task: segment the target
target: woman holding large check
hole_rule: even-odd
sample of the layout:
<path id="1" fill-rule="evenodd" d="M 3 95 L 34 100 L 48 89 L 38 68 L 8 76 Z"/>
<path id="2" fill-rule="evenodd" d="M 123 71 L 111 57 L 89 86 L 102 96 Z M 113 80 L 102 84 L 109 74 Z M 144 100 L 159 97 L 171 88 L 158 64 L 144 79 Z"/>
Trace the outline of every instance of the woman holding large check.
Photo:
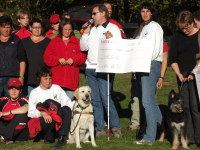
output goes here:
<path id="1" fill-rule="evenodd" d="M 155 11 L 151 3 L 147 2 L 145 2 L 140 5 L 139 11 L 141 18 L 142 22 L 140 26 L 137 34 L 137 38 L 142 39 L 146 39 L 153 40 L 154 42 L 154 47 L 152 53 L 150 72 L 151 73 L 137 73 L 137 76 L 141 77 L 142 99 L 142 104 L 144 108 L 145 112 L 146 120 L 147 128 L 146 126 L 146 131 L 142 139 L 142 140 L 136 142 L 136 144 L 145 144 L 152 145 L 153 142 L 155 142 L 157 126 L 157 124 L 161 124 L 162 120 L 162 116 L 159 108 L 156 101 L 156 95 L 157 83 L 160 73 L 162 59 L 163 49 L 163 31 L 161 27 L 158 23 L 154 21 L 155 19 Z"/>

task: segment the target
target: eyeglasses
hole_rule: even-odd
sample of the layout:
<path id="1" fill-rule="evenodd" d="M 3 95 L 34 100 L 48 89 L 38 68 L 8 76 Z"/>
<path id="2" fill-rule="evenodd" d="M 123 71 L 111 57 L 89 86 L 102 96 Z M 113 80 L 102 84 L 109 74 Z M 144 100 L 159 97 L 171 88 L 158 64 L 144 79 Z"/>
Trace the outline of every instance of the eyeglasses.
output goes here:
<path id="1" fill-rule="evenodd" d="M 97 13 L 101 13 L 99 12 L 94 12 L 91 14 L 95 16 Z"/>
<path id="2" fill-rule="evenodd" d="M 30 27 L 33 29 L 38 29 L 38 30 L 42 28 L 40 27 Z"/>
<path id="3" fill-rule="evenodd" d="M 72 29 L 63 29 L 64 32 L 72 32 Z"/>

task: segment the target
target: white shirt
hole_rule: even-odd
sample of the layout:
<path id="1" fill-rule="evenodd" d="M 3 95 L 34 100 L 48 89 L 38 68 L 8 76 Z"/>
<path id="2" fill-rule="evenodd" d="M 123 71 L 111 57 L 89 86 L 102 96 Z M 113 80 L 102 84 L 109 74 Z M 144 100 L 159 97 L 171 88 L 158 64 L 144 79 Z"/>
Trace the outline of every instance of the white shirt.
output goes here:
<path id="1" fill-rule="evenodd" d="M 82 37 L 81 36 L 80 45 L 81 51 L 88 51 L 88 54 L 86 62 L 87 66 L 86 68 L 95 69 L 96 69 L 97 66 L 98 50 L 100 40 L 105 40 L 106 38 L 104 34 L 105 32 L 110 31 L 112 33 L 113 37 L 109 39 L 122 39 L 120 30 L 119 29 L 116 25 L 113 24 L 108 22 L 105 22 L 104 24 L 92 27 L 92 28 L 88 34 L 84 33 Z"/>
<path id="2" fill-rule="evenodd" d="M 152 59 L 150 60 L 162 61 L 163 57 L 163 31 L 161 27 L 157 22 L 153 21 L 152 21 L 147 25 L 145 25 L 141 32 L 140 37 L 139 35 L 139 39 L 150 39 L 154 41 L 154 50 L 152 54 Z"/>
<path id="3" fill-rule="evenodd" d="M 66 106 L 70 107 L 72 110 L 74 103 L 74 101 L 73 101 L 69 98 L 61 87 L 57 85 L 53 84 L 52 85 L 49 89 L 45 90 L 43 89 L 39 86 L 31 91 L 29 99 L 28 117 L 33 118 L 41 117 L 40 111 L 36 109 L 36 105 L 40 102 L 43 103 L 45 100 L 50 99 L 54 100 L 61 104 L 61 107 Z"/>

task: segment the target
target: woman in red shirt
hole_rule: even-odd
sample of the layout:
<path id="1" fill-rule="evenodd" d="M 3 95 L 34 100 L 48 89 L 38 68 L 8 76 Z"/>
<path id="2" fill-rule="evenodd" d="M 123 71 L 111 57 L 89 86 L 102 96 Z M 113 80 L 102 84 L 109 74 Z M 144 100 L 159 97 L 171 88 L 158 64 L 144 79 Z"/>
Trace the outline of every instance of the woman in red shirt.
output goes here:
<path id="1" fill-rule="evenodd" d="M 51 70 L 53 74 L 52 79 L 52 83 L 61 86 L 63 89 L 72 100 L 73 97 L 73 91 L 78 88 L 79 80 L 79 66 L 83 63 L 84 63 L 86 59 L 86 55 L 81 52 L 80 49 L 80 44 L 79 39 L 76 38 L 73 33 L 73 26 L 70 20 L 66 19 L 63 19 L 60 24 L 59 27 L 59 35 L 54 38 L 48 45 L 44 54 L 44 61 L 47 65 L 51 67 Z"/>

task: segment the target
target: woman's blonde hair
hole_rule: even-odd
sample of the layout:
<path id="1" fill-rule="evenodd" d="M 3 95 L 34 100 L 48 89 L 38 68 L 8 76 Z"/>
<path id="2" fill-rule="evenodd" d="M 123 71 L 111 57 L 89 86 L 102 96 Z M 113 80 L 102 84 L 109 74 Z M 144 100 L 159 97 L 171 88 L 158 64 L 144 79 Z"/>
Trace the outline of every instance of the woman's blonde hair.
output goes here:
<path id="1" fill-rule="evenodd" d="M 29 16 L 28 11 L 24 10 L 19 10 L 16 14 L 16 18 L 19 19 L 23 19 L 25 15 Z"/>

